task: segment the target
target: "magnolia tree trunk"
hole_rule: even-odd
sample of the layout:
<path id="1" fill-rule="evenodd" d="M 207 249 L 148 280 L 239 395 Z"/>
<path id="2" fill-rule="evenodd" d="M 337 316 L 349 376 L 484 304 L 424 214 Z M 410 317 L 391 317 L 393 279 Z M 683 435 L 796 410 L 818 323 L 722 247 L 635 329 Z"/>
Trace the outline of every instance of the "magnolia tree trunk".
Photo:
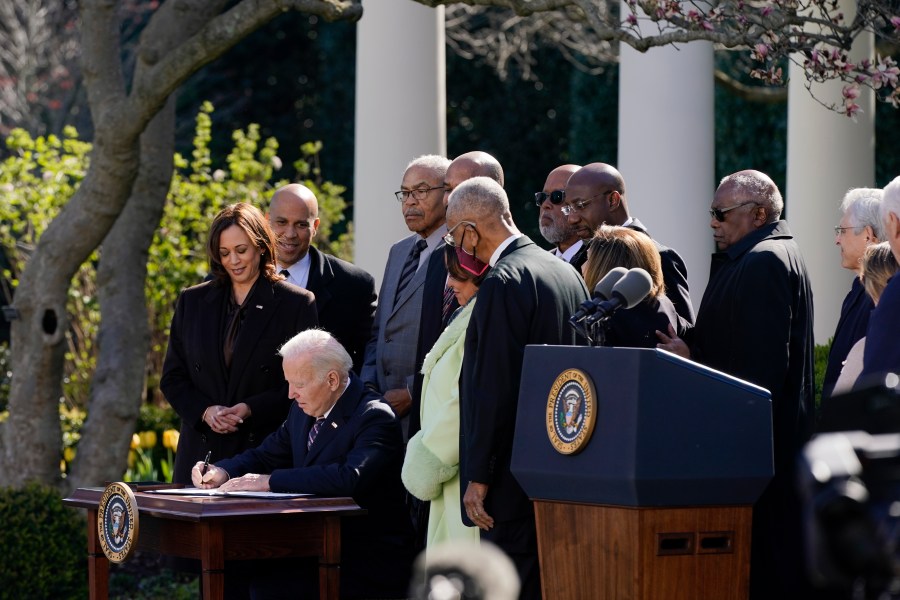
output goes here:
<path id="1" fill-rule="evenodd" d="M 97 283 L 102 320 L 98 337 L 98 360 L 92 383 L 87 419 L 82 429 L 82 437 L 71 474 L 65 482 L 68 489 L 96 485 L 121 478 L 141 401 L 150 336 L 145 291 L 148 251 L 161 218 L 172 176 L 174 148 L 175 104 L 173 95 L 162 110 L 150 123 L 141 138 L 140 169 L 127 204 L 101 246 Z"/>
<path id="2" fill-rule="evenodd" d="M 183 43 L 155 45 L 153 39 L 142 39 L 132 85 L 126 86 L 121 60 L 117 3 L 112 0 L 81 0 L 82 66 L 95 132 L 90 168 L 76 193 L 43 234 L 20 279 L 13 305 L 20 315 L 11 325 L 12 376 L 8 420 L 0 426 L 0 486 L 21 486 L 29 480 L 58 485 L 61 444 L 58 412 L 67 326 L 66 304 L 69 282 L 81 264 L 103 242 L 126 205 L 139 168 L 141 134 L 179 85 L 198 69 L 217 58 L 250 33 L 284 11 L 297 9 L 329 19 L 358 19 L 363 12 L 359 0 L 243 0 L 203 21 L 198 30 L 193 17 L 205 14 L 210 0 L 173 0 L 163 3 L 148 25 L 149 32 L 160 20 L 178 31 Z M 75 481 L 97 483 L 107 478 L 103 461 L 116 463 L 114 452 L 123 450 L 121 433 L 109 433 L 103 410 L 119 416 L 114 417 L 130 435 L 134 422 L 136 397 L 115 397 L 119 392 L 101 393 L 96 387 L 93 397 L 99 399 L 78 455 L 85 466 L 76 465 Z M 115 378 L 109 379 L 111 352 L 105 352 L 98 384 L 132 394 Z M 103 327 L 103 334 L 114 347 L 127 334 L 118 325 Z M 143 303 L 143 266 L 138 281 L 127 277 L 133 302 L 138 289 Z M 121 297 L 112 289 L 105 291 L 104 312 L 116 312 L 110 303 Z M 112 234 L 126 246 L 143 241 L 129 240 L 127 220 L 121 235 Z M 141 339 L 146 340 L 146 316 L 143 310 L 133 317 L 143 319 Z M 102 436 L 110 446 L 89 441 L 86 436 Z M 109 247 L 106 252 L 113 258 L 125 249 Z M 129 330 L 134 323 L 124 310 L 116 316 L 125 315 Z M 118 365 L 133 374 L 135 365 L 126 366 Z M 131 408 L 116 407 L 117 402 L 127 403 Z M 111 471 L 121 474 L 121 462 Z M 137 207 L 134 219 L 146 210 Z M 143 370 L 134 379 L 143 382 Z"/>
<path id="3" fill-rule="evenodd" d="M 98 355 L 82 436 L 70 475 L 65 482 L 66 491 L 85 486 L 94 486 L 120 478 L 125 469 L 131 437 L 140 410 L 150 336 L 145 293 L 148 252 L 163 212 L 173 172 L 175 119 L 175 94 L 150 122 L 140 138 L 140 168 L 129 199 L 101 247 L 97 281 L 101 320 L 97 341 Z M 202 28 L 203 24 L 218 14 L 227 0 L 210 0 L 197 4 L 192 11 L 178 10 L 158 11 L 141 36 L 136 77 L 141 78 L 143 69 L 170 48 L 176 47 Z"/>

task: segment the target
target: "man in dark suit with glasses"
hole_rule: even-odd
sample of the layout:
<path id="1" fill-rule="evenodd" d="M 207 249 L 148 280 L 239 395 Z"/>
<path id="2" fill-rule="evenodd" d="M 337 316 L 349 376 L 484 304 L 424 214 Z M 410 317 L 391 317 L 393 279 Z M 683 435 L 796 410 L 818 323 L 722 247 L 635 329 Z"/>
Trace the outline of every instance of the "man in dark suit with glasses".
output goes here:
<path id="1" fill-rule="evenodd" d="M 602 224 L 622 226 L 650 235 L 644 224 L 629 214 L 624 179 L 617 169 L 605 163 L 590 163 L 574 173 L 567 182 L 561 211 L 567 216 L 569 225 L 573 227 L 580 238 L 586 242 L 592 238 L 596 229 Z M 678 314 L 689 323 L 694 323 L 694 313 L 689 293 L 686 267 L 682 258 L 676 251 L 653 241 L 660 253 L 666 295 L 673 303 Z M 579 270 L 587 258 L 587 248 L 585 244 L 570 262 Z"/>

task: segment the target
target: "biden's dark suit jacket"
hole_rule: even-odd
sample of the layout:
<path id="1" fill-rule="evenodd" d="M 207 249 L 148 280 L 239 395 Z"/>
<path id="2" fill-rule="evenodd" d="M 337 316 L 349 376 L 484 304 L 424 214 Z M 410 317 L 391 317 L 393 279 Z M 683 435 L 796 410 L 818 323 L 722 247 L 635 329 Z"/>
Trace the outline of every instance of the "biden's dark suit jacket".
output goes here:
<path id="1" fill-rule="evenodd" d="M 197 460 L 203 460 L 207 452 L 211 452 L 213 461 L 229 457 L 258 444 L 282 423 L 290 405 L 278 350 L 281 345 L 300 331 L 318 326 L 314 295 L 306 290 L 282 281 L 272 283 L 261 278 L 247 300 L 245 317 L 235 344 L 230 372 L 225 366 L 223 355 L 223 316 L 231 285 L 208 281 L 184 290 L 177 301 L 160 387 L 167 400 L 180 416 L 182 424 L 174 471 L 174 482 L 191 484 L 190 470 Z M 202 419 L 203 412 L 211 405 L 232 406 L 244 401 L 251 408 L 251 416 L 232 434 L 215 434 Z"/>
<path id="2" fill-rule="evenodd" d="M 234 477 L 250 473 L 270 473 L 270 489 L 275 492 L 302 492 L 325 496 L 350 496 L 369 514 L 343 520 L 341 535 L 341 597 L 386 598 L 404 597 L 409 585 L 413 557 L 412 531 L 400 476 L 404 447 L 399 423 L 391 409 L 380 396 L 365 388 L 358 378 L 351 374 L 349 385 L 330 412 L 311 447 L 307 450 L 307 436 L 315 419 L 306 415 L 293 403 L 286 421 L 258 447 L 216 464 Z"/>
<path id="3" fill-rule="evenodd" d="M 353 360 L 354 371 L 358 374 L 362 365 L 366 345 L 370 337 L 376 305 L 374 278 L 364 270 L 350 263 L 310 247 L 309 251 L 311 262 L 307 287 L 315 296 L 319 322 L 320 326 L 334 336 L 347 350 Z"/>

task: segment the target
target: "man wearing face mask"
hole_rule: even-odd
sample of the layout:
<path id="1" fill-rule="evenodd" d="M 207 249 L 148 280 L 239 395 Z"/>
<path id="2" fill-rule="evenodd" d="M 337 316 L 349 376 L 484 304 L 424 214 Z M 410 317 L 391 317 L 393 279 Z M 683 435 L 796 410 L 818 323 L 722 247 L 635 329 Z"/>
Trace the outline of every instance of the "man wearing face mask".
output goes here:
<path id="1" fill-rule="evenodd" d="M 535 193 L 535 202 L 539 210 L 539 230 L 546 241 L 555 246 L 551 251 L 554 255 L 566 262 L 571 262 L 582 247 L 583 242 L 573 226 L 569 225 L 567 216 L 562 213 L 562 205 L 564 200 L 566 184 L 571 176 L 582 167 L 572 164 L 566 164 L 558 167 L 550 172 L 544 184 L 542 191 Z"/>
<path id="2" fill-rule="evenodd" d="M 582 279 L 574 269 L 560 268 L 559 261 L 520 233 L 514 224 L 505 192 L 494 180 L 478 176 L 459 185 L 449 197 L 446 242 L 461 249 L 461 263 L 474 274 L 493 268 L 481 284 L 466 332 L 461 378 L 461 453 L 460 468 L 465 518 L 480 528 L 482 537 L 498 545 L 514 562 L 522 582 L 521 598 L 541 598 L 541 590 L 533 505 L 510 472 L 510 465 L 524 351 L 527 344 L 575 345 L 576 339 L 567 319 L 589 295 Z"/>

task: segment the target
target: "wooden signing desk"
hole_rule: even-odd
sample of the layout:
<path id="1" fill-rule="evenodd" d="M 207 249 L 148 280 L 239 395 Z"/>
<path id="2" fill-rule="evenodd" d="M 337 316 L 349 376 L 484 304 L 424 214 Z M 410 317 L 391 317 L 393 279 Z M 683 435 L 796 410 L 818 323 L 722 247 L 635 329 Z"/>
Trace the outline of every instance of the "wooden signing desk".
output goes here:
<path id="1" fill-rule="evenodd" d="M 137 549 L 172 556 L 201 560 L 204 599 L 223 598 L 225 561 L 293 557 L 317 557 L 319 561 L 319 586 L 321 599 L 339 597 L 340 536 L 342 517 L 365 514 L 350 498 L 321 498 L 317 497 L 271 500 L 224 497 L 192 497 L 159 495 L 135 491 L 139 513 Z M 109 562 L 101 548 L 98 534 L 97 511 L 104 488 L 80 488 L 62 501 L 67 505 L 88 510 L 87 536 L 90 599 L 108 598 Z"/>

